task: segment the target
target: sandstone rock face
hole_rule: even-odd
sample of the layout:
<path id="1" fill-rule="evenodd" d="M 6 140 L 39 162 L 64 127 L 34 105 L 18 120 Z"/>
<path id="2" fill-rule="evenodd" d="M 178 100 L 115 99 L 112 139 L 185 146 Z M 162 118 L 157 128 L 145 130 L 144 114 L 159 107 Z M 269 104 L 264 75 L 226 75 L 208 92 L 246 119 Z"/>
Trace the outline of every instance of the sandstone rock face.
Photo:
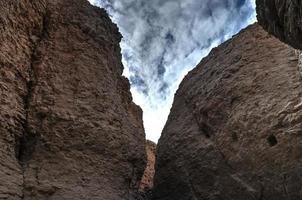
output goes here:
<path id="1" fill-rule="evenodd" d="M 102 199 L 111 200 L 132 199 L 145 167 L 145 141 L 141 109 L 132 103 L 128 80 L 121 75 L 123 70 L 119 44 L 121 37 L 116 26 L 112 23 L 104 10 L 92 6 L 85 0 L 37 0 L 33 1 L 25 0 L 0 0 L 0 134 L 0 199 L 16 200 L 21 199 L 39 200 L 48 199 L 58 200 L 67 199 Z"/>
<path id="2" fill-rule="evenodd" d="M 195 200 L 199 199 L 216 200 L 253 200 L 257 199 L 276 200 L 297 200 L 302 198 L 302 84 L 299 69 L 299 61 L 294 50 L 266 33 L 258 24 L 249 27 L 227 42 L 216 48 L 192 71 L 185 77 L 176 94 L 169 118 L 158 143 L 156 169 L 153 196 L 155 200 Z"/>
<path id="3" fill-rule="evenodd" d="M 153 187 L 153 180 L 155 172 L 155 168 L 156 150 L 156 145 L 154 142 L 147 140 L 146 143 L 147 162 L 147 165 L 142 179 L 140 185 L 140 189 L 144 191 L 145 190 L 151 190 Z"/>
<path id="4" fill-rule="evenodd" d="M 298 49 L 302 49 L 302 12 L 301 14 L 302 5 L 301 0 L 256 0 L 257 6 L 257 17 L 260 24 L 270 33 L 276 36 L 283 41 Z"/>

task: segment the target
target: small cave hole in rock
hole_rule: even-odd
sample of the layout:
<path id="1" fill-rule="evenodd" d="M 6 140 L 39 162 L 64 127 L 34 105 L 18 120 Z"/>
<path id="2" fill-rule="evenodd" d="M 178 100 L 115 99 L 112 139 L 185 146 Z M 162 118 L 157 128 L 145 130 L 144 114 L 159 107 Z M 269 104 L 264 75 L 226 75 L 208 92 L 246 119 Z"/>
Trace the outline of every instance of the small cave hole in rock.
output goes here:
<path id="1" fill-rule="evenodd" d="M 278 143 L 277 139 L 274 135 L 270 135 L 267 139 L 267 141 L 271 147 L 277 145 Z"/>
<path id="2" fill-rule="evenodd" d="M 211 138 L 211 133 L 212 131 L 210 126 L 209 126 L 205 123 L 201 123 L 199 126 L 199 131 L 204 134 L 206 138 Z"/>
<path id="3" fill-rule="evenodd" d="M 234 132 L 233 131 L 231 136 L 233 141 L 236 142 L 238 141 L 238 137 L 237 133 Z"/>
<path id="4" fill-rule="evenodd" d="M 29 128 L 28 128 L 27 124 L 23 124 L 24 131 L 22 136 L 20 138 L 16 138 L 15 153 L 17 160 L 21 163 L 19 164 L 23 164 L 31 159 L 33 152 L 34 154 L 35 149 L 38 139 L 36 135 L 29 132 Z"/>

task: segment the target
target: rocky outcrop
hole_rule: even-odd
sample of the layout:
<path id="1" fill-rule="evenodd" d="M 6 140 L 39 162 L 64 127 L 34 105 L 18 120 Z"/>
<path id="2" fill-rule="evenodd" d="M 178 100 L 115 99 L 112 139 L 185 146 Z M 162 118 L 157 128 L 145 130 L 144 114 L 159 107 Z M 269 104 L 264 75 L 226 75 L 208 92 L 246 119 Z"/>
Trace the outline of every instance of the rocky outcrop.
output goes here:
<path id="1" fill-rule="evenodd" d="M 153 180 L 155 172 L 155 167 L 156 149 L 156 145 L 154 142 L 147 140 L 146 143 L 147 163 L 147 165 L 140 183 L 140 189 L 138 195 L 136 196 L 140 197 L 136 199 L 140 200 L 151 200 L 152 198 Z"/>
<path id="2" fill-rule="evenodd" d="M 140 189 L 143 190 L 151 190 L 153 187 L 153 179 L 155 171 L 154 166 L 155 168 L 155 161 L 156 155 L 155 157 L 156 151 L 156 145 L 154 142 L 147 140 L 146 143 L 147 161 L 147 165 L 142 179 L 140 185 Z"/>
<path id="3" fill-rule="evenodd" d="M 256 0 L 257 6 L 257 17 L 260 24 L 270 33 L 276 36 L 283 41 L 298 49 L 302 49 L 302 12 L 301 14 L 302 5 L 301 0 Z"/>
<path id="4" fill-rule="evenodd" d="M 123 70 L 119 44 L 121 37 L 116 26 L 110 20 L 104 10 L 92 6 L 85 0 L 37 0 L 33 1 L 25 0 L 0 0 L 0 108 L 0 199 L 40 199 L 102 199 L 111 200 L 132 199 L 145 168 L 145 141 L 141 109 L 132 103 L 128 80 L 121 75 Z"/>
<path id="5" fill-rule="evenodd" d="M 203 199 L 216 200 L 220 199 L 229 200 L 253 200 L 257 199 L 282 200 L 286 199 L 297 200 L 302 198 L 302 178 L 301 174 L 302 166 L 302 85 L 298 58 L 294 50 L 268 34 L 256 24 L 249 27 L 230 40 L 215 49 L 193 70 L 185 77 L 176 94 L 169 118 L 157 146 L 156 174 L 155 174 L 153 195 L 155 200 L 192 200 Z"/>

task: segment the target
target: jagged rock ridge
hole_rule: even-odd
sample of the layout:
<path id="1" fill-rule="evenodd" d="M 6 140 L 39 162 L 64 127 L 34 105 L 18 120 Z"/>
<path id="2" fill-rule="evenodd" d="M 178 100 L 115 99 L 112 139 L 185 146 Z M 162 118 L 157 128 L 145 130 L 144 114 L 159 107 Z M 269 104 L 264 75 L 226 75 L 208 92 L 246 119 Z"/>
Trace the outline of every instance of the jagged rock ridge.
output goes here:
<path id="1" fill-rule="evenodd" d="M 0 121 L 0 199 L 103 199 L 110 200 L 133 199 L 139 185 L 139 181 L 144 171 L 146 157 L 145 152 L 145 141 L 141 109 L 132 103 L 128 80 L 121 75 L 123 70 L 119 44 L 121 37 L 116 26 L 111 21 L 104 10 L 92 6 L 85 0 L 37 0 L 33 1 L 25 0 L 1 0 L 0 13 Z"/>
<path id="2" fill-rule="evenodd" d="M 302 168 L 302 84 L 299 69 L 300 64 L 295 50 L 289 47 L 267 33 L 256 24 L 242 31 L 235 37 L 216 48 L 193 70 L 184 78 L 175 96 L 174 102 L 168 120 L 158 144 L 153 196 L 155 200 L 188 200 L 203 199 L 216 200 L 220 199 L 229 200 L 252 200 L 256 199 L 279 200 L 289 199 L 297 200 L 302 198 L 301 188 L 302 182 L 301 172 Z"/>

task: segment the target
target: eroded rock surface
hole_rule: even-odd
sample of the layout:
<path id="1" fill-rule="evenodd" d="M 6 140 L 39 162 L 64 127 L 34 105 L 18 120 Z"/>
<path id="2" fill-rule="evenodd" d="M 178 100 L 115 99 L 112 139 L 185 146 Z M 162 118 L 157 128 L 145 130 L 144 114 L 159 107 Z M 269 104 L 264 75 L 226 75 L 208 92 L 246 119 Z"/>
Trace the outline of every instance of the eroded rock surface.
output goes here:
<path id="1" fill-rule="evenodd" d="M 145 167 L 145 141 L 141 109 L 132 103 L 128 80 L 122 76 L 123 69 L 119 44 L 121 37 L 116 26 L 111 21 L 104 10 L 92 6 L 85 0 L 37 0 L 33 1 L 25 0 L 0 0 L 0 128 L 0 199 L 16 200 L 21 199 L 102 199 L 111 200 L 132 199 Z"/>
<path id="2" fill-rule="evenodd" d="M 256 0 L 257 6 L 257 17 L 260 24 L 270 33 L 276 36 L 283 41 L 298 49 L 302 49 L 302 4 L 301 0 Z"/>
<path id="3" fill-rule="evenodd" d="M 153 142 L 148 140 L 147 139 L 146 144 L 147 163 L 147 164 L 143 177 L 140 184 L 140 189 L 143 190 L 151 190 L 153 187 L 153 180 L 155 172 L 154 166 L 155 168 L 156 150 L 156 144 Z"/>
<path id="4" fill-rule="evenodd" d="M 212 50 L 209 56 L 202 60 L 200 64 L 185 77 L 176 94 L 171 112 L 158 144 L 155 179 L 153 195 L 155 200 L 195 200 L 199 199 L 218 200 L 253 200 L 257 199 L 278 200 L 297 200 L 302 198 L 302 88 L 301 75 L 299 71 L 299 60 L 295 50 L 266 33 L 258 24 L 249 27 L 227 42 Z"/>
<path id="5" fill-rule="evenodd" d="M 151 200 L 152 198 L 153 181 L 155 172 L 155 168 L 156 150 L 156 145 L 154 142 L 147 140 L 146 143 L 147 164 L 147 165 L 140 183 L 140 187 L 137 200 Z"/>

